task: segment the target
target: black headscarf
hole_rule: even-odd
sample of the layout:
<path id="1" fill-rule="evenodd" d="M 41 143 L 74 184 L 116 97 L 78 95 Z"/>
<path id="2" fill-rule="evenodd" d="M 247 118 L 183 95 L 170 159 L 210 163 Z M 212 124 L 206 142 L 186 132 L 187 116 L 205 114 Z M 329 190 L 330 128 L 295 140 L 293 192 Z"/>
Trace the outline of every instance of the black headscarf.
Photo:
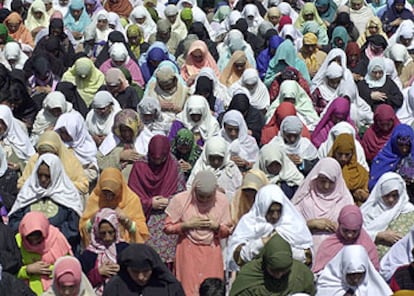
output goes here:
<path id="1" fill-rule="evenodd" d="M 8 16 L 11 12 L 7 8 L 4 8 L 0 9 L 0 23 L 3 23 L 4 21 Z"/>
<path id="2" fill-rule="evenodd" d="M 199 40 L 203 40 L 204 41 L 211 38 L 210 37 L 208 33 L 208 32 L 202 22 L 194 22 L 189 29 L 188 34 L 194 34 L 198 36 Z"/>
<path id="3" fill-rule="evenodd" d="M 87 106 L 77 90 L 76 86 L 70 82 L 59 82 L 56 87 L 56 91 L 59 91 L 63 93 L 65 97 L 68 102 L 72 103 L 74 109 L 78 111 L 85 119 L 89 110 Z"/>
<path id="4" fill-rule="evenodd" d="M 49 27 L 49 36 L 53 35 L 52 34 L 52 30 L 54 29 L 58 29 L 61 31 L 61 35 L 59 36 L 62 42 L 67 36 L 64 32 L 64 24 L 62 19 L 57 18 L 53 18 L 50 20 Z"/>
<path id="5" fill-rule="evenodd" d="M 207 100 L 209 104 L 210 110 L 214 112 L 216 110 L 214 110 L 216 98 L 214 95 L 214 81 L 204 76 L 200 76 L 197 80 L 195 91 L 195 94 L 200 95 L 208 94 Z"/>
<path id="6" fill-rule="evenodd" d="M 117 261 L 120 265 L 120 273 L 112 279 L 106 286 L 103 295 L 122 295 L 126 296 L 139 295 L 151 296 L 172 295 L 185 295 L 181 285 L 168 269 L 154 249 L 144 244 L 131 244 L 118 255 Z M 127 268 L 128 267 L 140 270 L 152 269 L 152 274 L 150 280 L 145 286 L 138 286 L 135 282 L 129 275 Z"/>
<path id="7" fill-rule="evenodd" d="M 5 92 L 9 87 L 10 79 L 9 75 L 9 71 L 4 65 L 0 63 L 0 97 L 4 94 L 4 90 Z"/>

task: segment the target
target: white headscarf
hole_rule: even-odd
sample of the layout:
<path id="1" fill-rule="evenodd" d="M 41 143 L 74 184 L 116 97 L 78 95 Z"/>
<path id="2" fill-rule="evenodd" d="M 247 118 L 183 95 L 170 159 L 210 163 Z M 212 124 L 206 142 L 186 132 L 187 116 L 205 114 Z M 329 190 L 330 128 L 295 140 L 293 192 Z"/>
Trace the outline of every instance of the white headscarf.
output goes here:
<path id="1" fill-rule="evenodd" d="M 381 260 L 380 265 L 380 273 L 386 281 L 390 281 L 397 268 L 401 266 L 410 264 L 414 259 L 412 254 L 412 250 L 414 247 L 414 227 L 412 227 L 408 233 L 400 240 L 391 247 Z"/>
<path id="2" fill-rule="evenodd" d="M 363 215 L 364 228 L 374 241 L 378 232 L 386 230 L 389 224 L 401 214 L 412 212 L 414 211 L 414 205 L 409 202 L 409 198 L 407 193 L 405 181 L 403 180 L 401 176 L 393 172 L 387 172 L 382 175 L 372 190 L 366 202 L 361 207 L 361 211 Z M 388 208 L 384 203 L 382 197 L 394 190 L 398 190 L 399 199 L 395 206 Z"/>
<path id="3" fill-rule="evenodd" d="M 57 120 L 57 117 L 54 117 L 48 110 L 56 108 L 60 109 L 62 113 L 71 112 L 73 107 L 71 103 L 66 101 L 66 99 L 63 93 L 59 91 L 51 91 L 45 98 L 42 103 L 42 109 L 38 113 L 34 122 L 32 132 L 34 134 L 40 135 L 48 128 L 54 126 Z"/>
<path id="4" fill-rule="evenodd" d="M 124 65 L 127 64 L 130 59 L 128 51 L 125 45 L 121 42 L 116 42 L 111 46 L 109 50 L 110 58 L 114 61 L 124 61 Z"/>
<path id="5" fill-rule="evenodd" d="M 278 184 L 279 182 L 284 181 L 290 186 L 299 185 L 303 182 L 304 178 L 296 166 L 288 157 L 284 152 L 282 147 L 274 143 L 269 143 L 261 147 L 257 160 L 252 168 L 259 169 L 265 173 L 270 183 L 274 184 Z M 268 172 L 267 167 L 269 165 L 276 160 L 281 166 L 281 169 L 278 175 L 273 175 Z"/>
<path id="6" fill-rule="evenodd" d="M 339 86 L 335 89 L 331 88 L 328 84 L 328 79 L 332 79 L 341 78 L 341 83 L 343 80 L 343 70 L 341 66 L 337 63 L 333 62 L 325 69 L 324 74 L 325 72 L 325 78 L 321 81 L 319 85 L 317 85 L 317 89 L 318 89 L 322 98 L 329 102 L 333 100 L 338 97 L 338 92 Z"/>
<path id="7" fill-rule="evenodd" d="M 8 164 L 5 151 L 4 150 L 2 146 L 0 144 L 0 177 L 2 177 L 6 172 L 8 168 Z"/>
<path id="8" fill-rule="evenodd" d="M 50 153 L 47 153 L 40 156 L 36 163 L 34 168 L 29 178 L 24 184 L 18 195 L 16 200 L 9 214 L 9 216 L 17 211 L 38 201 L 45 197 L 49 198 L 61 206 L 67 207 L 75 211 L 81 217 L 83 210 L 83 202 L 75 186 L 66 174 L 62 164 L 58 156 Z M 49 167 L 51 180 L 50 184 L 47 189 L 40 186 L 37 171 L 42 163 L 44 163 Z"/>
<path id="9" fill-rule="evenodd" d="M 115 115 L 121 110 L 121 108 L 117 100 L 107 91 L 98 91 L 95 96 L 91 104 L 91 109 L 88 113 L 85 120 L 88 130 L 91 135 L 108 135 L 111 131 L 113 124 Z M 112 104 L 112 110 L 110 114 L 106 118 L 102 118 L 97 115 L 94 108 L 103 108 L 111 104 Z"/>
<path id="10" fill-rule="evenodd" d="M 407 20 L 403 20 L 399 26 L 398 27 L 395 33 L 389 38 L 388 43 L 388 48 L 392 47 L 395 44 L 400 42 L 400 38 L 401 36 L 404 38 L 409 39 L 413 39 L 410 45 L 406 48 L 409 50 L 414 49 L 414 38 L 413 40 L 414 34 L 414 23 L 412 20 L 408 19 Z"/>
<path id="11" fill-rule="evenodd" d="M 144 39 L 147 43 L 151 34 L 156 33 L 157 29 L 156 24 L 153 20 L 147 9 L 143 6 L 136 6 L 132 11 L 129 17 L 129 21 L 133 24 L 137 23 L 140 27 L 142 30 L 144 34 Z M 139 24 L 136 22 L 136 18 L 144 18 L 145 16 L 145 20 L 143 24 Z"/>
<path id="12" fill-rule="evenodd" d="M 343 248 L 327 265 L 318 279 L 316 287 L 317 291 L 316 296 L 335 295 L 345 295 L 349 288 L 355 291 L 353 295 L 358 296 L 374 295 L 379 296 L 387 296 L 392 295 L 392 291 L 385 281 L 375 269 L 371 262 L 367 253 L 364 247 L 360 245 L 348 245 Z M 360 272 L 365 272 L 365 276 L 360 285 L 356 287 L 349 285 L 346 280 L 346 275 L 349 273 L 358 273 Z"/>
<path id="13" fill-rule="evenodd" d="M 257 34 L 258 28 L 259 26 L 264 20 L 261 16 L 258 9 L 256 5 L 252 4 L 248 4 L 244 6 L 244 7 L 241 14 L 246 20 L 248 24 L 248 31 L 249 31 L 254 34 Z M 253 16 L 255 18 L 252 20 L 250 20 L 249 16 Z"/>
<path id="14" fill-rule="evenodd" d="M 302 159 L 311 160 L 318 158 L 318 152 L 316 148 L 309 139 L 301 136 L 303 125 L 301 121 L 298 116 L 286 116 L 283 120 L 280 126 L 279 134 L 270 141 L 270 143 L 274 143 L 284 148 L 286 154 L 295 154 L 301 157 Z M 284 133 L 290 133 L 299 135 L 297 141 L 293 144 L 286 144 L 283 138 Z"/>
<path id="15" fill-rule="evenodd" d="M 259 110 L 266 109 L 270 106 L 270 97 L 269 92 L 267 88 L 264 83 L 260 79 L 257 70 L 252 68 L 247 68 L 243 73 L 240 79 L 235 83 L 231 87 L 231 89 L 243 87 L 247 89 L 249 93 L 249 99 L 250 105 Z M 253 89 L 247 88 L 246 85 L 254 85 Z"/>
<path id="16" fill-rule="evenodd" d="M 292 23 L 296 23 L 295 22 L 298 17 L 298 14 L 291 6 L 288 2 L 282 2 L 277 5 L 282 15 L 286 15 L 290 17 L 292 21 Z"/>
<path id="17" fill-rule="evenodd" d="M 397 116 L 400 121 L 400 122 L 405 124 L 410 125 L 413 123 L 414 119 L 414 85 L 413 85 L 407 90 L 407 94 L 404 99 L 403 102 L 402 106 L 400 108 L 396 113 Z"/>
<path id="18" fill-rule="evenodd" d="M 140 102 L 137 107 L 137 112 L 139 113 L 142 120 L 145 125 L 154 135 L 158 134 L 162 135 L 167 136 L 170 130 L 171 124 L 165 117 L 166 117 L 161 110 L 161 106 L 159 100 L 153 97 L 145 96 Z M 154 120 L 148 123 L 143 120 L 143 116 L 146 114 L 150 114 L 154 115 Z"/>
<path id="19" fill-rule="evenodd" d="M 229 240 L 228 245 L 228 252 L 227 256 L 230 268 L 237 270 L 237 266 L 234 261 L 233 256 L 234 251 L 240 244 L 244 244 L 254 240 L 261 239 L 270 235 L 274 232 L 278 234 L 290 244 L 293 249 L 298 249 L 302 251 L 301 257 L 296 259 L 302 261 L 303 257 L 303 250 L 311 248 L 313 244 L 312 237 L 305 220 L 285 195 L 278 185 L 271 184 L 263 187 L 257 192 L 254 203 L 250 211 L 241 218 Z M 282 208 L 280 218 L 276 224 L 269 223 L 266 219 L 266 215 L 271 205 L 275 202 L 281 204 Z"/>
<path id="20" fill-rule="evenodd" d="M 114 25 L 115 27 L 114 31 L 118 31 L 121 32 L 125 37 L 125 30 L 121 23 L 121 21 L 119 15 L 113 12 L 108 12 L 107 17 L 109 26 L 110 25 Z"/>
<path id="21" fill-rule="evenodd" d="M 357 157 L 358 163 L 364 167 L 369 172 L 369 167 L 366 161 L 365 153 L 361 144 L 356 138 L 355 128 L 350 124 L 348 122 L 342 121 L 333 126 L 329 132 L 328 136 L 326 141 L 322 143 L 318 149 L 318 155 L 319 159 L 327 157 L 332 147 L 337 136 L 341 134 L 351 134 L 354 138 Z"/>
<path id="22" fill-rule="evenodd" d="M 292 37 L 293 39 L 293 41 L 292 41 L 295 47 L 297 52 L 299 52 L 303 45 L 303 37 L 302 33 L 291 24 L 286 24 L 282 29 L 279 34 L 280 36 L 281 37 L 286 40 L 288 36 Z M 282 2 L 285 3 L 287 2 Z"/>
<path id="23" fill-rule="evenodd" d="M 82 116 L 79 112 L 75 112 L 65 113 L 60 116 L 56 122 L 54 130 L 57 131 L 62 128 L 65 128 L 68 134 L 71 136 L 72 140 L 71 142 L 64 142 L 66 146 L 67 146 L 73 149 L 75 154 L 80 161 L 82 165 L 95 164 L 96 167 L 98 167 L 96 158 L 97 150 L 96 145 L 88 131 L 84 120 Z"/>
<path id="24" fill-rule="evenodd" d="M 187 100 L 184 105 L 183 111 L 177 114 L 177 119 L 188 129 L 194 132 L 195 130 L 199 131 L 204 141 L 208 140 L 211 137 L 218 134 L 220 129 L 219 125 L 217 121 L 211 113 L 207 100 L 203 97 L 199 95 L 191 95 Z M 201 118 L 199 122 L 194 122 L 190 116 L 192 114 L 201 114 Z"/>
<path id="25" fill-rule="evenodd" d="M 404 66 L 405 66 L 413 60 L 409 53 L 407 48 L 404 45 L 397 43 L 389 47 L 385 54 L 386 57 L 392 59 L 393 61 L 402 62 Z"/>
<path id="26" fill-rule="evenodd" d="M 184 23 L 180 18 L 178 10 L 176 6 L 172 4 L 170 4 L 165 7 L 164 13 L 166 17 L 166 19 L 170 22 L 168 18 L 168 16 L 170 16 L 177 15 L 176 19 L 174 23 L 171 23 L 171 31 L 177 33 L 181 40 L 185 38 L 188 32 L 188 31 Z"/>
<path id="27" fill-rule="evenodd" d="M 385 84 L 386 80 L 386 69 L 384 59 L 383 57 L 374 57 L 374 58 L 370 60 L 367 69 L 367 73 L 364 78 L 369 88 L 376 88 L 381 87 Z M 378 80 L 376 80 L 372 79 L 371 74 L 373 71 L 377 71 L 379 70 L 383 71 L 383 76 Z"/>
<path id="28" fill-rule="evenodd" d="M 237 110 L 230 110 L 223 115 L 222 124 L 223 126 L 219 134 L 229 143 L 229 150 L 230 154 L 234 154 L 250 162 L 254 162 L 256 159 L 259 152 L 259 148 L 254 138 L 248 134 L 248 130 L 247 125 L 242 114 Z M 233 140 L 230 139 L 225 131 L 224 124 L 228 124 L 232 126 L 237 126 L 239 129 L 238 139 Z"/>
<path id="29" fill-rule="evenodd" d="M 11 146 L 13 150 L 16 154 L 19 159 L 26 161 L 35 153 L 34 149 L 27 134 L 20 125 L 18 121 L 13 116 L 12 112 L 8 106 L 4 105 L 0 105 L 0 119 L 4 122 L 7 127 L 5 133 L 0 136 L 5 143 Z"/>
<path id="30" fill-rule="evenodd" d="M 3 65 L 10 70 L 16 69 L 23 70 L 24 65 L 27 60 L 28 60 L 28 56 L 23 52 L 18 42 L 7 42 L 3 50 L 4 60 Z M 10 60 L 15 60 L 15 62 L 13 66 L 7 61 Z"/>

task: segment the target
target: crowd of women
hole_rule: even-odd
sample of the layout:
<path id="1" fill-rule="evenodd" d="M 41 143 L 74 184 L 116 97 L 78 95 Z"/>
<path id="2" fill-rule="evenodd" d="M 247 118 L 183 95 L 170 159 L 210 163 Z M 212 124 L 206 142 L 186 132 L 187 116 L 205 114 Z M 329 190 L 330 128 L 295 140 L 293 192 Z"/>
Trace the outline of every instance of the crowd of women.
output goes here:
<path id="1" fill-rule="evenodd" d="M 0 0 L 0 295 L 110 296 L 115 295 L 211 295 L 268 295 L 369 296 L 414 295 L 414 7 L 414 0 L 316 0 L 312 2 L 293 0 Z"/>

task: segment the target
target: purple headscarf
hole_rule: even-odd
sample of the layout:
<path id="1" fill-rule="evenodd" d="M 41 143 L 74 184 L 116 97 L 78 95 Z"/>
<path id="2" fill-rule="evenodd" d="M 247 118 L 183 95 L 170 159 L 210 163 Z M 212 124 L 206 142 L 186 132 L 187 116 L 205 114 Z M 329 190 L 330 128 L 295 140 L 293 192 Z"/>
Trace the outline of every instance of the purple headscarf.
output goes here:
<path id="1" fill-rule="evenodd" d="M 266 73 L 269 63 L 271 59 L 274 55 L 276 51 L 276 50 L 279 46 L 284 40 L 283 38 L 277 35 L 273 35 L 269 40 L 269 45 L 267 49 L 262 50 L 256 60 L 257 64 L 257 69 L 259 73 L 260 78 L 263 79 Z M 272 55 L 271 51 L 274 50 L 273 54 Z"/>

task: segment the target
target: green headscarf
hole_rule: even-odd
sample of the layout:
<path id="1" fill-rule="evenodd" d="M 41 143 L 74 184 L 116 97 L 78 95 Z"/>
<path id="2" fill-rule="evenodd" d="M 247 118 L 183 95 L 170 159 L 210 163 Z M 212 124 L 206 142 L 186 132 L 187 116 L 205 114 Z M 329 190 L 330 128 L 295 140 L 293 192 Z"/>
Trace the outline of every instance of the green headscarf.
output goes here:
<path id="1" fill-rule="evenodd" d="M 191 8 L 183 8 L 180 14 L 180 16 L 182 20 L 185 24 L 187 28 L 188 29 L 189 29 L 193 21 L 193 17 Z"/>
<path id="2" fill-rule="evenodd" d="M 315 288 L 313 282 L 313 274 L 310 269 L 300 262 L 292 259 L 292 253 L 290 245 L 280 235 L 276 234 L 269 240 L 260 253 L 257 258 L 243 266 L 236 278 L 233 284 L 230 292 L 230 296 L 255 295 L 266 295 L 285 296 L 300 292 L 307 293 L 311 295 L 315 295 Z M 290 268 L 290 272 L 279 279 L 272 278 L 266 271 L 266 266 L 273 270 L 281 270 Z"/>
<path id="3" fill-rule="evenodd" d="M 131 24 L 127 29 L 127 37 L 137 37 L 138 41 L 139 39 L 139 44 L 137 45 L 133 45 L 130 43 L 129 43 L 131 50 L 134 54 L 137 59 L 139 59 L 140 55 L 140 46 L 144 41 L 144 35 L 142 29 L 136 24 Z"/>
<path id="4" fill-rule="evenodd" d="M 178 132 L 171 144 L 171 151 L 173 155 L 175 155 L 178 160 L 182 159 L 188 162 L 193 166 L 201 154 L 201 150 L 197 144 L 194 139 L 194 136 L 190 129 L 183 128 L 178 131 Z M 176 149 L 177 145 L 187 145 L 191 147 L 191 151 L 186 155 L 181 155 L 181 153 Z"/>
<path id="5" fill-rule="evenodd" d="M 333 48 L 337 48 L 337 47 L 334 41 L 335 41 L 336 38 L 340 38 L 343 42 L 344 44 L 342 48 L 341 49 L 345 51 L 348 41 L 348 33 L 346 29 L 342 26 L 336 26 L 332 34 L 331 40 L 330 42 Z"/>
<path id="6" fill-rule="evenodd" d="M 212 21 L 220 23 L 230 14 L 232 10 L 231 9 L 228 5 L 224 5 L 219 7 L 213 17 Z"/>
<path id="7" fill-rule="evenodd" d="M 0 25 L 0 35 L 6 36 L 5 40 L 5 44 L 6 43 L 13 41 L 14 41 L 12 37 L 9 36 L 7 27 L 5 26 L 7 25 L 1 24 Z"/>

